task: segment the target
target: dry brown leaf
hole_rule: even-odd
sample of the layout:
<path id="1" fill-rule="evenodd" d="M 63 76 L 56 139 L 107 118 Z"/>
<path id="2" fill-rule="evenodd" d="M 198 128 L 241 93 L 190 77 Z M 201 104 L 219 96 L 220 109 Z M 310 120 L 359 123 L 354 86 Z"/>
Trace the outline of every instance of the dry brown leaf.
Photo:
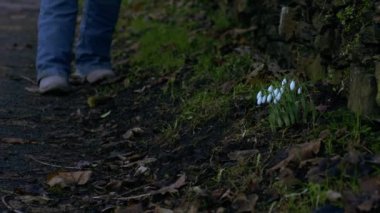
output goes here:
<path id="1" fill-rule="evenodd" d="M 178 180 L 174 183 L 166 187 L 161 188 L 159 191 L 159 193 L 163 194 L 168 193 L 173 193 L 178 191 L 178 189 L 185 185 L 186 185 L 186 175 L 181 175 L 181 177 L 177 179 Z"/>
<path id="2" fill-rule="evenodd" d="M 32 144 L 36 142 L 34 142 L 28 141 L 24 139 L 18 138 L 4 138 L 0 140 L 0 142 L 2 142 L 8 144 Z"/>
<path id="3" fill-rule="evenodd" d="M 143 194 L 127 197 L 116 198 L 118 199 L 116 200 L 125 201 L 134 200 L 138 200 L 151 196 L 159 194 L 174 193 L 178 191 L 178 189 L 186 185 L 186 175 L 181 175 L 181 177 L 177 179 L 177 181 L 169 186 L 163 187 L 161 189 Z"/>
<path id="4" fill-rule="evenodd" d="M 55 174 L 49 176 L 48 179 L 47 183 L 50 187 L 57 186 L 65 187 L 71 185 L 85 185 L 89 180 L 92 174 L 92 171 L 79 171 L 75 172 L 59 172 Z"/>
<path id="5" fill-rule="evenodd" d="M 256 203 L 257 203 L 259 197 L 255 194 L 247 197 L 245 194 L 240 194 L 234 199 L 233 204 L 233 206 L 236 210 L 236 212 L 255 212 Z"/>
<path id="6" fill-rule="evenodd" d="M 46 205 L 51 199 L 47 198 L 49 197 L 41 196 L 36 196 L 24 195 L 26 196 L 21 196 L 17 198 L 20 199 L 23 203 L 28 204 L 35 204 Z"/>
<path id="7" fill-rule="evenodd" d="M 342 198 L 342 194 L 338 192 L 332 190 L 328 190 L 326 193 L 326 195 L 327 199 L 331 202 L 335 202 Z"/>
<path id="8" fill-rule="evenodd" d="M 374 177 L 370 177 L 364 178 L 359 181 L 361 191 L 371 194 L 376 192 L 380 193 L 380 176 L 376 176 Z"/>
<path id="9" fill-rule="evenodd" d="M 130 205 L 127 207 L 116 207 L 114 211 L 116 213 L 132 213 L 143 212 L 143 208 L 141 204 L 140 203 L 138 204 Z"/>
<path id="10" fill-rule="evenodd" d="M 157 161 L 157 159 L 155 158 L 145 158 L 145 159 L 133 162 L 126 165 L 123 165 L 122 168 L 127 168 L 137 165 L 145 165 L 153 163 Z"/>
<path id="11" fill-rule="evenodd" d="M 156 207 L 154 211 L 154 213 L 174 213 L 174 211 L 169 209 L 164 208 L 157 206 Z"/>
<path id="12" fill-rule="evenodd" d="M 367 200 L 363 202 L 359 205 L 356 207 L 362 212 L 369 212 L 373 209 L 374 205 L 374 202 L 371 200 Z"/>
<path id="13" fill-rule="evenodd" d="M 269 171 L 267 172 L 272 172 L 279 169 L 286 167 L 290 162 L 298 162 L 298 163 L 304 160 L 309 159 L 319 152 L 321 144 L 321 139 L 317 139 L 319 140 L 312 141 L 307 143 L 296 145 L 290 149 L 288 153 L 288 157 L 271 168 L 267 170 Z"/>
<path id="14" fill-rule="evenodd" d="M 129 130 L 122 136 L 124 140 L 125 139 L 129 139 L 142 134 L 144 133 L 144 130 L 143 129 L 139 127 L 134 127 L 136 128 L 133 128 Z"/>
<path id="15" fill-rule="evenodd" d="M 249 158 L 255 157 L 259 152 L 258 150 L 254 149 L 250 150 L 241 150 L 232 152 L 228 154 L 229 159 L 231 160 L 240 161 L 238 160 L 243 161 Z"/>

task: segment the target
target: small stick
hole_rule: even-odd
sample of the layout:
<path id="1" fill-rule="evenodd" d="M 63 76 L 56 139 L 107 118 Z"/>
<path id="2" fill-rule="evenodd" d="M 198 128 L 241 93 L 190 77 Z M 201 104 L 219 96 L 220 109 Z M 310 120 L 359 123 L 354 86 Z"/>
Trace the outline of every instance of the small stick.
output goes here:
<path id="1" fill-rule="evenodd" d="M 2 202 L 5 206 L 6 208 L 12 211 L 13 211 L 13 209 L 6 201 L 7 196 L 3 196 L 1 200 L 2 200 Z"/>
<path id="2" fill-rule="evenodd" d="M 22 211 L 15 209 L 9 204 L 7 203 L 6 198 L 9 196 L 3 196 L 1 199 L 3 204 L 4 204 L 6 208 L 12 212 L 19 213 L 23 213 Z"/>
<path id="3" fill-rule="evenodd" d="M 26 157 L 34 161 L 43 165 L 57 168 L 72 169 L 80 169 L 77 167 L 72 167 L 62 166 L 54 164 L 47 163 L 39 160 L 30 155 L 26 155 Z"/>
<path id="4" fill-rule="evenodd" d="M 0 188 L 0 192 L 7 194 L 14 195 L 15 195 L 15 193 L 11 191 L 5 190 Z"/>
<path id="5" fill-rule="evenodd" d="M 38 84 L 37 83 L 37 82 L 26 76 L 22 75 L 20 75 L 20 79 L 21 78 L 33 84 L 34 85 Z"/>

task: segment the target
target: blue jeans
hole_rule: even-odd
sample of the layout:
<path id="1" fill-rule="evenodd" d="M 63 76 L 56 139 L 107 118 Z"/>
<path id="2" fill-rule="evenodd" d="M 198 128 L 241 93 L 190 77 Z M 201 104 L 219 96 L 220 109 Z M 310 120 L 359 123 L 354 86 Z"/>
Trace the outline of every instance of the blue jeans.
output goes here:
<path id="1" fill-rule="evenodd" d="M 41 4 L 38 27 L 38 44 L 36 64 L 38 81 L 47 76 L 58 75 L 68 79 L 70 73 L 71 63 L 74 59 L 73 48 L 73 44 L 75 36 L 76 20 L 78 9 L 78 0 L 41 0 Z M 84 76 L 97 69 L 111 69 L 111 56 L 110 52 L 113 32 L 117 21 L 120 8 L 121 0 L 85 0 L 84 7 L 84 13 L 81 21 L 79 39 L 75 51 L 75 59 L 78 73 Z"/>

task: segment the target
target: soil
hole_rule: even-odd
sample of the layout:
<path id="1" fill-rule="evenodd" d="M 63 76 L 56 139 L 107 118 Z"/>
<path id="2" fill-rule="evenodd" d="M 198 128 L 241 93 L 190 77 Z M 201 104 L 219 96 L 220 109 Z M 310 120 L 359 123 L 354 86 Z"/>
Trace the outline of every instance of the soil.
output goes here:
<path id="1" fill-rule="evenodd" d="M 341 177 L 342 190 L 352 181 L 350 177 L 359 177 L 362 194 L 338 193 L 347 208 L 380 209 L 376 202 L 380 199 L 373 192 L 379 185 L 378 167 L 380 157 L 370 152 L 362 145 L 363 153 L 352 150 L 344 150 L 331 156 L 321 156 L 324 151 L 325 138 L 346 138 L 353 126 L 324 130 L 311 136 L 308 125 L 299 125 L 280 132 L 272 132 L 251 123 L 259 122 L 268 113 L 264 110 L 259 111 L 244 99 L 234 102 L 232 109 L 223 121 L 208 120 L 199 127 L 193 127 L 188 123 L 179 124 L 180 128 L 171 126 L 177 119 L 176 114 L 180 104 L 163 93 L 165 83 L 170 82 L 170 76 L 153 77 L 149 71 L 139 73 L 138 82 L 125 82 L 130 78 L 123 76 L 117 80 L 117 85 L 109 82 L 104 85 L 75 84 L 71 93 L 59 96 L 44 96 L 34 93 L 32 89 L 36 87 L 34 62 L 36 50 L 37 19 L 39 6 L 39 0 L 2 0 L 0 6 L 0 113 L 0 212 L 171 212 L 173 208 L 181 212 L 195 212 L 199 209 L 208 212 L 249 212 L 272 209 L 280 201 L 280 207 L 298 208 L 296 199 L 302 197 L 307 201 L 304 205 L 309 209 L 318 207 L 321 188 L 317 188 L 316 205 L 312 207 L 308 206 L 315 197 L 306 197 L 305 184 L 313 181 L 318 182 L 325 178 L 327 173 Z M 341 99 L 329 95 L 326 86 L 317 86 L 321 92 L 318 109 L 325 112 L 328 106 L 342 107 Z M 123 83 L 123 88 L 117 95 L 106 97 L 98 94 L 108 86 L 116 90 Z M 342 207 L 328 204 L 314 212 L 343 212 Z M 298 192 L 287 197 L 289 191 L 282 191 L 281 183 Z M 117 71 L 122 75 L 128 68 L 120 66 Z M 177 78 L 185 78 L 188 72 L 178 74 Z M 95 101 L 97 107 L 91 107 L 90 100 Z M 181 140 L 170 141 L 177 134 Z M 360 124 L 356 132 L 361 135 Z M 374 173 L 375 177 L 367 178 Z M 171 135 L 166 139 L 165 134 Z M 315 185 L 306 185 L 310 188 Z"/>
<path id="2" fill-rule="evenodd" d="M 87 98 L 94 94 L 94 87 L 89 85 L 74 86 L 74 91 L 66 95 L 58 96 L 44 96 L 34 93 L 29 88 L 36 88 L 34 59 L 36 51 L 36 33 L 39 0 L 7 0 L 0 3 L 2 10 L 0 16 L 0 89 L 0 194 L 1 199 L 0 210 L 9 211 L 22 210 L 28 212 L 76 211 L 80 209 L 90 210 L 107 208 L 107 202 L 83 201 L 98 194 L 95 188 L 104 187 L 110 180 L 124 178 L 128 184 L 128 188 L 138 187 L 148 183 L 137 178 L 128 178 L 129 174 L 136 172 L 127 165 L 125 171 L 115 170 L 114 159 L 123 159 L 128 162 L 132 162 L 152 158 L 152 165 L 158 165 L 160 159 L 171 164 L 165 171 L 158 171 L 164 176 L 169 174 L 169 179 L 158 183 L 157 187 L 164 186 L 177 179 L 177 175 L 181 175 L 180 153 L 172 154 L 165 153 L 165 149 L 159 149 L 159 145 L 147 141 L 155 141 L 155 126 L 157 117 L 163 113 L 158 109 L 157 104 L 167 107 L 165 103 L 158 103 L 154 96 L 154 91 L 147 91 L 147 96 L 136 93 L 132 89 L 121 94 L 118 98 L 112 99 L 92 110 L 88 107 Z M 75 193 L 71 194 L 58 189 L 50 188 L 46 184 L 49 178 L 62 171 L 79 171 L 91 169 L 94 173 L 91 186 L 82 188 L 72 188 Z M 40 196 L 48 194 L 53 201 L 51 205 L 38 205 L 35 201 L 25 202 L 20 202 L 20 196 L 27 195 Z M 122 137 L 127 131 L 134 128 L 142 129 L 136 136 L 136 140 L 145 142 L 133 142 Z M 102 118 L 107 112 L 111 112 L 107 118 Z M 149 154 L 154 153 L 155 157 Z"/>

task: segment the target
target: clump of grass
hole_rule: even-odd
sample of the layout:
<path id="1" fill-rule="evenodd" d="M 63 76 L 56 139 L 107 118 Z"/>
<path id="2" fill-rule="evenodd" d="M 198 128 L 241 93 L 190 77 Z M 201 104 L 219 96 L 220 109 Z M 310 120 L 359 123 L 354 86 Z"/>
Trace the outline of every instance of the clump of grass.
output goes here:
<path id="1" fill-rule="evenodd" d="M 254 156 L 250 159 L 241 160 L 236 162 L 236 164 L 229 167 L 225 167 L 219 168 L 216 172 L 215 176 L 211 179 L 209 185 L 215 187 L 228 187 L 236 191 L 249 191 L 252 183 L 262 180 L 262 171 L 263 167 L 261 160 L 261 154 Z"/>
<path id="2" fill-rule="evenodd" d="M 197 93 L 188 100 L 185 101 L 183 107 L 182 106 L 181 120 L 188 122 L 192 127 L 196 127 L 207 122 L 208 121 L 214 118 L 221 119 L 223 120 L 226 116 L 230 108 L 230 97 L 217 93 L 219 92 L 204 90 L 206 91 L 201 91 Z"/>

